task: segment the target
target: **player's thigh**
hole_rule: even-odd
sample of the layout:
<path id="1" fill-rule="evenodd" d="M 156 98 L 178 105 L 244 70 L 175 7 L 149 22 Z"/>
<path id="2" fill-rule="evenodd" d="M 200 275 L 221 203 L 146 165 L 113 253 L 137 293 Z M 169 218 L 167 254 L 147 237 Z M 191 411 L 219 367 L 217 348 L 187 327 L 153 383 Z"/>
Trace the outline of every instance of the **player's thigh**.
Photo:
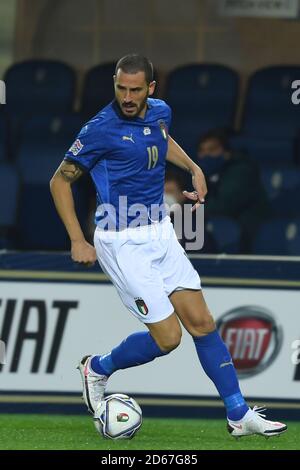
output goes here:
<path id="1" fill-rule="evenodd" d="M 175 291 L 170 296 L 170 300 L 177 314 L 185 328 L 193 336 L 200 336 L 209 333 L 215 329 L 215 323 L 207 305 L 201 290 L 192 290 L 184 289 L 186 290 Z"/>
<path id="2" fill-rule="evenodd" d="M 170 351 L 176 348 L 180 343 L 181 338 L 182 334 L 181 327 L 175 312 L 167 318 L 161 321 L 154 323 L 146 324 L 152 336 L 162 351 Z"/>
<path id="3" fill-rule="evenodd" d="M 164 289 L 163 280 L 160 273 L 152 264 L 153 249 L 149 243 L 133 244 L 129 242 L 123 246 L 116 255 L 116 261 L 122 275 L 124 287 L 120 293 L 122 300 L 128 308 L 138 319 L 147 324 L 157 323 L 167 319 L 174 311 L 173 307 Z"/>
<path id="4" fill-rule="evenodd" d="M 148 243 L 132 243 L 130 240 L 125 243 L 120 240 L 109 240 L 102 234 L 96 234 L 94 241 L 98 259 L 102 268 L 109 276 L 115 286 L 120 297 L 123 303 L 131 313 L 143 323 L 156 323 L 169 317 L 174 311 L 173 307 L 164 289 L 163 281 L 158 271 L 152 267 L 152 261 L 151 256 L 152 250 Z"/>

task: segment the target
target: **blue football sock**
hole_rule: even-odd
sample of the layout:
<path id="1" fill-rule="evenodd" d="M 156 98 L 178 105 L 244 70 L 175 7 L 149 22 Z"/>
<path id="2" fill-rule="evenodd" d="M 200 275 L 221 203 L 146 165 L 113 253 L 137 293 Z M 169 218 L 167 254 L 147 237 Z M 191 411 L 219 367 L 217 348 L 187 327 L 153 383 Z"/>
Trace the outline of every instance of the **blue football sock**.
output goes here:
<path id="1" fill-rule="evenodd" d="M 98 374 L 110 376 L 115 370 L 124 369 L 147 363 L 158 357 L 162 356 L 168 353 L 161 350 L 149 332 L 145 331 L 146 332 L 138 332 L 131 335 L 124 340 L 109 353 L 102 356 L 94 356 L 91 361 L 91 369 Z"/>
<path id="2" fill-rule="evenodd" d="M 240 420 L 246 413 L 249 409 L 241 393 L 236 373 L 231 356 L 225 344 L 221 338 L 217 330 L 200 337 L 193 337 L 199 359 L 205 372 L 215 385 L 223 401 L 226 408 L 227 416 L 230 420 Z"/>

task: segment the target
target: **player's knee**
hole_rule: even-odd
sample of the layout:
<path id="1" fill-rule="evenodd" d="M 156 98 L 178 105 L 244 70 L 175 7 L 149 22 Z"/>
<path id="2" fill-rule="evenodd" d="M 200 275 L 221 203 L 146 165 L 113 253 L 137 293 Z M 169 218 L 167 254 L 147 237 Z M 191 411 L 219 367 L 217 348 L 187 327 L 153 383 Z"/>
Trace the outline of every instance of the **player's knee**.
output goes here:
<path id="1" fill-rule="evenodd" d="M 157 340 L 158 345 L 162 351 L 166 352 L 170 352 L 178 347 L 181 341 L 181 338 L 182 334 L 181 329 L 177 329 L 176 331 L 170 332 L 162 338 L 160 338 L 158 342 Z"/>
<path id="2" fill-rule="evenodd" d="M 189 326 L 189 333 L 193 336 L 199 336 L 207 334 L 215 330 L 216 329 L 216 325 L 214 320 L 211 314 L 209 313 L 208 313 L 204 315 L 197 319 L 197 321 L 190 325 Z"/>

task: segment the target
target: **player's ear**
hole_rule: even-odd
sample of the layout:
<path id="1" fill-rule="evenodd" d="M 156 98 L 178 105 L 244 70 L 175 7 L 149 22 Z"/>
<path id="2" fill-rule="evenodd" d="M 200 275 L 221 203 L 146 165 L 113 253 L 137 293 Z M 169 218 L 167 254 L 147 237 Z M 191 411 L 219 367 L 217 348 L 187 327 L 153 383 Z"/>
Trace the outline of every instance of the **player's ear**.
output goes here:
<path id="1" fill-rule="evenodd" d="M 153 94 L 155 90 L 156 85 L 156 81 L 152 81 L 151 83 L 150 81 L 149 88 L 149 96 L 153 95 Z"/>
<path id="2" fill-rule="evenodd" d="M 116 89 L 117 91 L 116 86 L 116 75 L 113 75 L 113 85 L 115 93 L 116 93 Z"/>

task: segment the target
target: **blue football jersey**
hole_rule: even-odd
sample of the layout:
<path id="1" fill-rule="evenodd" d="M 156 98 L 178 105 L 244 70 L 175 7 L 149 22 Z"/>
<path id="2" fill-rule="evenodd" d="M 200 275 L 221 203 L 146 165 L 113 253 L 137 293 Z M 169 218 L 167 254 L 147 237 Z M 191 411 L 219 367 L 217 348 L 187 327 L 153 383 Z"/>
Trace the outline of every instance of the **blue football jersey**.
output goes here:
<path id="1" fill-rule="evenodd" d="M 90 172 L 97 192 L 97 206 L 95 223 L 105 229 L 120 230 L 129 226 L 144 225 L 163 218 L 166 214 L 163 202 L 166 156 L 168 144 L 168 131 L 171 120 L 171 111 L 169 106 L 162 100 L 148 98 L 145 117 L 128 118 L 123 116 L 115 100 L 104 108 L 82 128 L 75 141 L 65 156 L 65 160 L 74 162 L 84 170 Z"/>

